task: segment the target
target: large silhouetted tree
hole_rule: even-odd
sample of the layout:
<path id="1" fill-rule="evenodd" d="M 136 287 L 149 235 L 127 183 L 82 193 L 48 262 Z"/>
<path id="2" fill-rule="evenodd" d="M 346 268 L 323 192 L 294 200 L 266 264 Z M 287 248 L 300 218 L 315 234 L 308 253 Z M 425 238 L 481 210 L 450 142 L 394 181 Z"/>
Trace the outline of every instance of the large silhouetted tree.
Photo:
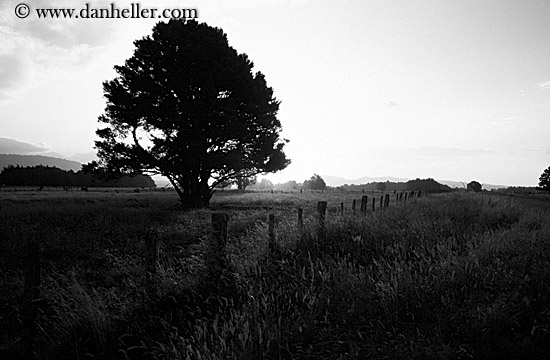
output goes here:
<path id="1" fill-rule="evenodd" d="M 550 165 L 548 168 L 544 170 L 539 179 L 539 184 L 538 184 L 541 189 L 546 191 L 550 191 Z"/>
<path id="2" fill-rule="evenodd" d="M 252 177 L 260 173 L 274 172 L 285 168 L 290 162 L 283 151 L 286 140 L 280 138 L 281 125 L 277 117 L 279 103 L 260 72 L 252 73 L 253 64 L 245 54 L 240 54 L 228 44 L 227 37 L 221 29 L 192 21 L 172 20 L 168 23 L 158 23 L 153 29 L 153 34 L 135 42 L 134 55 L 126 61 L 124 66 L 115 66 L 118 77 L 104 83 L 104 94 L 107 99 L 106 113 L 98 118 L 106 127 L 96 130 L 100 140 L 95 142 L 100 161 L 86 165 L 88 169 L 111 174 L 133 174 L 138 173 L 159 174 L 167 177 L 176 190 L 184 207 L 191 208 L 207 206 L 217 184 L 243 177 Z"/>

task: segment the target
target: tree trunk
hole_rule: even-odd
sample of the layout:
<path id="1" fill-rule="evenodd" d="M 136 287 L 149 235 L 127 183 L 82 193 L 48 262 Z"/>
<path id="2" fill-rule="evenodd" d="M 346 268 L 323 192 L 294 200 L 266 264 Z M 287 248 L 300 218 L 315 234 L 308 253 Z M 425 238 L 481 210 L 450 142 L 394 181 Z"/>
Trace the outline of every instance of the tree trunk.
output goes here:
<path id="1" fill-rule="evenodd" d="M 186 209 L 193 209 L 209 207 L 209 202 L 212 196 L 212 192 L 208 184 L 196 181 L 196 182 L 189 184 L 188 182 L 187 186 L 180 185 L 178 193 L 181 202 L 182 208 Z"/>

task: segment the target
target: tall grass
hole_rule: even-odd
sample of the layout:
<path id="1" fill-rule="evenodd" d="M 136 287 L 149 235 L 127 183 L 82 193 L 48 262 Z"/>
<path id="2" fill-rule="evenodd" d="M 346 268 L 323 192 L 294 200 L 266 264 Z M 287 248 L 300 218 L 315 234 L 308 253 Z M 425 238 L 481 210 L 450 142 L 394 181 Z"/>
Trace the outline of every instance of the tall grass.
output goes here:
<path id="1" fill-rule="evenodd" d="M 128 217 L 120 206 L 105 216 L 105 208 L 87 215 L 89 224 L 66 231 L 68 214 L 47 221 L 55 225 L 43 246 L 62 249 L 65 243 L 75 248 L 63 254 L 79 254 L 66 263 L 53 256 L 42 287 L 41 314 L 39 318 L 39 358 L 202 359 L 356 359 L 373 358 L 412 359 L 544 359 L 550 351 L 550 215 L 535 208 L 525 208 L 494 197 L 448 195 L 426 198 L 365 215 L 328 215 L 324 234 L 313 215 L 306 217 L 303 230 L 298 229 L 293 207 L 311 205 L 295 196 L 280 201 L 291 208 L 277 213 L 277 248 L 269 249 L 266 210 L 232 214 L 225 260 L 218 264 L 210 235 L 195 224 L 208 220 L 208 212 L 174 213 L 133 211 Z M 144 290 L 143 262 L 140 248 L 146 228 L 156 226 L 161 238 L 157 293 L 153 296 Z M 11 330 L 3 332 L 3 353 L 16 357 L 18 318 L 3 310 L 2 320 Z M 18 213 L 8 219 L 16 227 L 30 219 Z M 4 230 L 11 247 L 16 248 L 15 231 Z M 39 229 L 22 230 L 26 237 L 38 233 Z M 272 202 L 255 197 L 257 206 Z M 96 244 L 92 251 L 78 240 Z M 10 308 L 17 313 L 19 304 L 11 302 Z M 17 270 L 7 279 L 16 283 Z M 214 277 L 212 267 L 219 265 Z"/>

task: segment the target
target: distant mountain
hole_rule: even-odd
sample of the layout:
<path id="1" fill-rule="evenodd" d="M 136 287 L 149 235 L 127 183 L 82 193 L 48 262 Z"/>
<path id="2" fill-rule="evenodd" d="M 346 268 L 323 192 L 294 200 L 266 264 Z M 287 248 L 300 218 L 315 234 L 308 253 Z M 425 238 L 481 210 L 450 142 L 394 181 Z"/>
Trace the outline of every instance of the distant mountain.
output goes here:
<path id="1" fill-rule="evenodd" d="M 55 157 L 36 155 L 3 154 L 0 154 L 0 171 L 4 168 L 10 165 L 18 165 L 24 167 L 43 165 L 45 166 L 56 167 L 65 170 L 70 170 L 77 171 L 81 170 L 82 166 L 80 162 L 63 159 Z"/>
<path id="2" fill-rule="evenodd" d="M 97 156 L 95 152 L 87 152 L 89 153 L 84 153 L 76 154 L 68 158 L 70 160 L 77 161 L 84 164 L 87 163 L 88 163 L 94 160 L 97 160 Z"/>

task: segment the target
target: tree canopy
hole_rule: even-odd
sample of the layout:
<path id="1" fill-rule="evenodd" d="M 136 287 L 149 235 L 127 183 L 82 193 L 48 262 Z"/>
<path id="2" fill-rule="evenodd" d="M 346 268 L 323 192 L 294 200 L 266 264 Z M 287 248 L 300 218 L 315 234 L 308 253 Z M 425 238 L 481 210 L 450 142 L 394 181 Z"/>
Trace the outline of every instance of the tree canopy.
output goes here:
<path id="1" fill-rule="evenodd" d="M 262 73 L 252 73 L 253 64 L 245 54 L 240 54 L 228 44 L 227 36 L 221 29 L 211 27 L 204 23 L 172 19 L 167 23 L 158 23 L 153 29 L 153 34 L 136 41 L 134 55 L 121 66 L 115 66 L 118 77 L 104 83 L 104 94 L 107 100 L 105 112 L 98 120 L 106 126 L 95 131 L 100 139 L 95 143 L 100 161 L 87 164 L 87 169 L 116 175 L 140 173 L 157 174 L 167 177 L 176 190 L 184 207 L 191 208 L 207 206 L 215 188 L 218 184 L 244 177 L 281 170 L 290 163 L 283 150 L 286 140 L 280 138 L 281 124 L 277 117 L 280 102 L 275 98 Z"/>
<path id="2" fill-rule="evenodd" d="M 550 191 L 550 165 L 548 168 L 544 170 L 539 179 L 539 184 L 538 184 L 541 189 L 546 191 Z"/>

